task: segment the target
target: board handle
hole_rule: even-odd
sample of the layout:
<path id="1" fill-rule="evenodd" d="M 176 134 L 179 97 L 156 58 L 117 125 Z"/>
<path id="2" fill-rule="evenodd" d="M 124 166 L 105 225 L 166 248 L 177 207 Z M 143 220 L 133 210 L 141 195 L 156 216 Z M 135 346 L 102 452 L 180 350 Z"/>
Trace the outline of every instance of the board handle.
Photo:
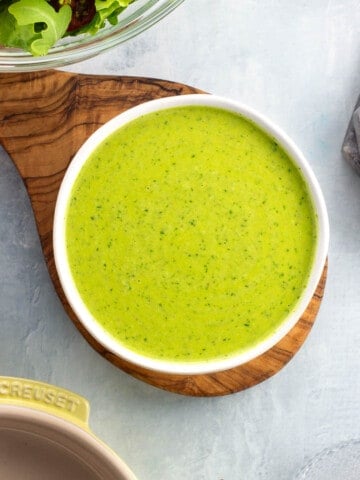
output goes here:
<path id="1" fill-rule="evenodd" d="M 88 430 L 88 422 L 90 409 L 88 401 L 84 398 L 68 390 L 46 383 L 21 378 L 0 376 L 0 405 L 14 405 L 39 410 L 46 413 L 57 416 Z"/>

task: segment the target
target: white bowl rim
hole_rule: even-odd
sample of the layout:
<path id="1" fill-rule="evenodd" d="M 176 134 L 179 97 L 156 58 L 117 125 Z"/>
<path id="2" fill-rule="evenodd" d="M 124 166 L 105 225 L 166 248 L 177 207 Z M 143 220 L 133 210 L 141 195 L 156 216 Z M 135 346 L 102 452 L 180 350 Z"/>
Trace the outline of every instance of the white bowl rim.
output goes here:
<path id="1" fill-rule="evenodd" d="M 295 143 L 275 124 L 260 113 L 244 104 L 221 96 L 205 94 L 188 94 L 151 100 L 124 111 L 106 123 L 93 133 L 83 144 L 73 158 L 66 172 L 59 191 L 54 214 L 53 243 L 56 268 L 66 297 L 79 320 L 90 334 L 105 348 L 120 358 L 147 369 L 165 373 L 189 375 L 213 373 L 230 369 L 250 361 L 264 353 L 278 343 L 295 325 L 308 306 L 320 280 L 327 257 L 329 241 L 329 220 L 323 195 L 318 182 L 309 164 Z M 175 107 L 192 105 L 206 106 L 223 109 L 237 113 L 253 122 L 280 144 L 300 170 L 307 184 L 317 217 L 317 245 L 313 264 L 307 285 L 294 309 L 271 335 L 247 350 L 231 357 L 200 362 L 174 362 L 155 359 L 139 354 L 121 345 L 103 329 L 88 311 L 75 286 L 67 260 L 65 240 L 65 218 L 68 199 L 74 182 L 82 167 L 93 150 L 110 134 L 122 126 L 138 117 L 155 111 Z"/>

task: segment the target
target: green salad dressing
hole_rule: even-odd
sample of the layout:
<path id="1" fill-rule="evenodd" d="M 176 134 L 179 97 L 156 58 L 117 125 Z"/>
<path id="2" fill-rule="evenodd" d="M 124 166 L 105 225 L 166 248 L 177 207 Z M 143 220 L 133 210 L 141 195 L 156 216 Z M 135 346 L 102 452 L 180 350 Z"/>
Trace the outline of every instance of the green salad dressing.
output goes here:
<path id="1" fill-rule="evenodd" d="M 299 170 L 276 142 L 251 122 L 238 115 L 211 107 L 192 106 L 173 108 L 146 115 L 131 122 L 114 133 L 95 150 L 83 167 L 71 193 L 66 220 L 67 253 L 74 281 L 84 302 L 97 321 L 117 340 L 132 350 L 150 357 L 175 361 L 194 361 L 227 357 L 247 349 L 268 337 L 296 305 L 308 279 L 316 245 L 316 216 L 307 188 Z"/>

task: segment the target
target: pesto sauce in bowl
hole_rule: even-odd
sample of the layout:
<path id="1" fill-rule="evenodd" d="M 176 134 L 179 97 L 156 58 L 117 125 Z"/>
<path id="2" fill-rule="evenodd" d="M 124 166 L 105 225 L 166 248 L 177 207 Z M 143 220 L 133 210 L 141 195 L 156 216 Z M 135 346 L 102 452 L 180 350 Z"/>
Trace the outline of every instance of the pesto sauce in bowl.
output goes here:
<path id="1" fill-rule="evenodd" d="M 145 356 L 173 361 L 194 361 L 222 358 L 245 350 L 269 336 L 295 306 L 306 285 L 313 260 L 317 233 L 315 213 L 305 182 L 299 170 L 278 143 L 248 120 L 232 112 L 201 106 L 186 106 L 150 113 L 124 126 L 107 138 L 92 154 L 82 169 L 72 191 L 66 221 L 66 241 L 70 267 L 78 291 L 93 316 L 117 341 Z"/>
<path id="2" fill-rule="evenodd" d="M 251 121 L 237 113 L 210 106 L 191 105 L 170 108 L 146 114 L 129 122 L 107 137 L 91 154 L 82 167 L 71 190 L 65 217 L 65 248 L 71 275 L 82 301 L 98 325 L 125 348 L 147 358 L 168 362 L 200 362 L 226 359 L 250 350 L 272 336 L 296 307 L 308 283 L 317 245 L 317 215 L 307 186 L 300 169 L 276 141 Z"/>

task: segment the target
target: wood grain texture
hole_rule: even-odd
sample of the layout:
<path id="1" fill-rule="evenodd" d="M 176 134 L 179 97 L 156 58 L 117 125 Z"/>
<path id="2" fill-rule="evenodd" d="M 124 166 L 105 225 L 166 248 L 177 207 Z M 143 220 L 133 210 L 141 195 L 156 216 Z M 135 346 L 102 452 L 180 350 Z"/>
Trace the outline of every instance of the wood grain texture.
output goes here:
<path id="1" fill-rule="evenodd" d="M 276 346 L 257 358 L 237 368 L 209 375 L 170 375 L 146 370 L 121 359 L 104 349 L 83 327 L 68 304 L 60 284 L 55 268 L 52 243 L 53 218 L 57 194 L 67 167 L 79 147 L 97 128 L 116 115 L 129 108 L 145 101 L 166 96 L 194 93 L 202 93 L 198 89 L 178 83 L 147 78 L 82 75 L 53 71 L 0 75 L 0 142 L 13 160 L 24 182 L 30 198 L 46 263 L 56 290 L 69 316 L 85 338 L 99 353 L 121 369 L 139 379 L 157 387 L 176 393 L 195 396 L 212 396 L 229 394 L 253 386 L 275 374 L 289 361 L 302 345 L 314 322 L 323 296 L 326 279 L 327 267 L 325 267 L 320 283 L 307 309 L 292 330 Z"/>

